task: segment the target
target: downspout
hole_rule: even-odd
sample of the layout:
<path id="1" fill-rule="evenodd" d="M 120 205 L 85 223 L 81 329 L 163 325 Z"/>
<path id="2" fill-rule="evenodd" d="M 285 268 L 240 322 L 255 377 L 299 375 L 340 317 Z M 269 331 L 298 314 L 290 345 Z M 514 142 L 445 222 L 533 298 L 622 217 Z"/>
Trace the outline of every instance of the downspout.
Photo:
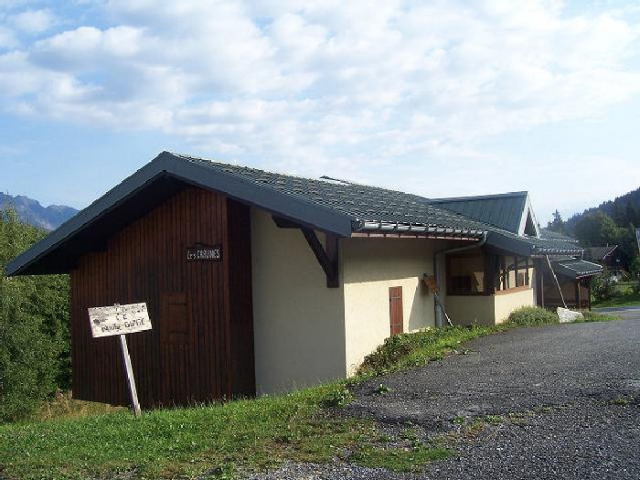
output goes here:
<path id="1" fill-rule="evenodd" d="M 483 236 L 481 240 L 471 245 L 467 245 L 462 247 L 456 247 L 435 252 L 433 256 L 434 274 L 436 285 L 440 286 L 440 276 L 439 259 L 448 254 L 479 248 L 485 244 L 487 240 L 488 232 L 484 232 Z M 437 292 L 434 292 L 434 310 L 436 327 L 442 327 L 444 324 L 442 317 L 444 315 L 449 325 L 452 325 L 451 321 L 445 311 Z"/>

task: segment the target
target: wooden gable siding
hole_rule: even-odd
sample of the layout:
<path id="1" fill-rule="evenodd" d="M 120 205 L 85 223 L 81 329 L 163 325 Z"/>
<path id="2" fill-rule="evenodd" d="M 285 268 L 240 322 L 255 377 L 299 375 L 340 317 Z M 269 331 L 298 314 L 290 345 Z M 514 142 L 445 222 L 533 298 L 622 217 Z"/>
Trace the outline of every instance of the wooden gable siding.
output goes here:
<path id="1" fill-rule="evenodd" d="M 253 345 L 251 301 L 250 232 L 241 225 L 249 225 L 249 212 L 247 208 L 215 192 L 189 187 L 108 239 L 107 251 L 85 255 L 71 275 L 71 303 L 73 390 L 76 398 L 126 405 L 129 401 L 116 337 L 93 339 L 90 332 L 87 307 L 140 302 L 146 302 L 154 330 L 129 335 L 127 339 L 134 367 L 140 400 L 143 406 L 181 404 L 205 401 L 237 393 L 251 394 L 254 388 L 253 353 L 237 349 L 238 341 L 230 342 L 233 335 L 249 336 L 244 343 Z M 222 261 L 186 261 L 187 248 L 199 244 L 222 245 Z M 238 302 L 249 306 L 233 306 Z"/>

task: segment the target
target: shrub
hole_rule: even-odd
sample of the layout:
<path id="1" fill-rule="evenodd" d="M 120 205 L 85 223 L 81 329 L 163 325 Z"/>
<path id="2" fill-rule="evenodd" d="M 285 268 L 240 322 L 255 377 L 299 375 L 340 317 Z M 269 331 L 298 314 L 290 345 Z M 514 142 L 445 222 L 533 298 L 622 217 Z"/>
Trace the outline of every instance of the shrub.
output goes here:
<path id="1" fill-rule="evenodd" d="M 70 385 L 70 374 L 68 312 L 68 278 L 64 276 L 39 276 L 8 278 L 4 276 L 4 269 L 7 262 L 43 236 L 43 232 L 19 222 L 13 213 L 0 211 L 0 422 L 13 421 L 26 418 L 39 406 L 40 402 L 59 387 L 67 389 Z"/>
<path id="2" fill-rule="evenodd" d="M 605 274 L 594 277 L 592 281 L 591 291 L 593 296 L 596 301 L 604 301 L 612 299 L 615 293 L 615 282 L 609 274 L 605 273 Z"/>
<path id="3" fill-rule="evenodd" d="M 42 318 L 30 314 L 22 297 L 24 286 L 19 282 L 3 279 L 0 282 L 0 422 L 14 421 L 26 418 L 37 408 L 41 400 L 54 391 L 56 386 L 55 380 L 58 373 L 56 342 L 44 332 Z"/>
<path id="4" fill-rule="evenodd" d="M 519 308 L 511 313 L 507 322 L 517 325 L 538 325 L 559 323 L 559 317 L 554 313 L 539 307 L 528 306 Z"/>

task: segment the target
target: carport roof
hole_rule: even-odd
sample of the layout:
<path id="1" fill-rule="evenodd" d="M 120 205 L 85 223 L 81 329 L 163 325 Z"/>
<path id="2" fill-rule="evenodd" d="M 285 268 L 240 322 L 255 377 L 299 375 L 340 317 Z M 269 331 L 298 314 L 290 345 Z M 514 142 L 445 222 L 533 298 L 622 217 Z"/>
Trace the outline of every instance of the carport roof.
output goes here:
<path id="1" fill-rule="evenodd" d="M 585 260 L 577 259 L 573 259 L 560 260 L 553 262 L 554 271 L 558 274 L 577 279 L 577 278 L 588 277 L 600 274 L 603 270 L 602 266 Z"/>

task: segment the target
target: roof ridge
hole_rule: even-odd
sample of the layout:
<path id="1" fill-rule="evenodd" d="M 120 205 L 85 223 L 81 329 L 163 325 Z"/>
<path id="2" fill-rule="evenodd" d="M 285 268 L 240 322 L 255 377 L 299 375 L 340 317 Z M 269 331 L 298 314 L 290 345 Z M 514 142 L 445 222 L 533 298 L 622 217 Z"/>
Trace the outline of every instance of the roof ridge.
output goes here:
<path id="1" fill-rule="evenodd" d="M 449 197 L 437 198 L 433 198 L 429 199 L 430 202 L 435 203 L 442 203 L 457 202 L 475 200 L 487 200 L 501 198 L 505 198 L 526 196 L 530 195 L 528 191 L 519 191 L 515 192 L 507 192 L 499 194 L 490 194 L 471 196 Z"/>

